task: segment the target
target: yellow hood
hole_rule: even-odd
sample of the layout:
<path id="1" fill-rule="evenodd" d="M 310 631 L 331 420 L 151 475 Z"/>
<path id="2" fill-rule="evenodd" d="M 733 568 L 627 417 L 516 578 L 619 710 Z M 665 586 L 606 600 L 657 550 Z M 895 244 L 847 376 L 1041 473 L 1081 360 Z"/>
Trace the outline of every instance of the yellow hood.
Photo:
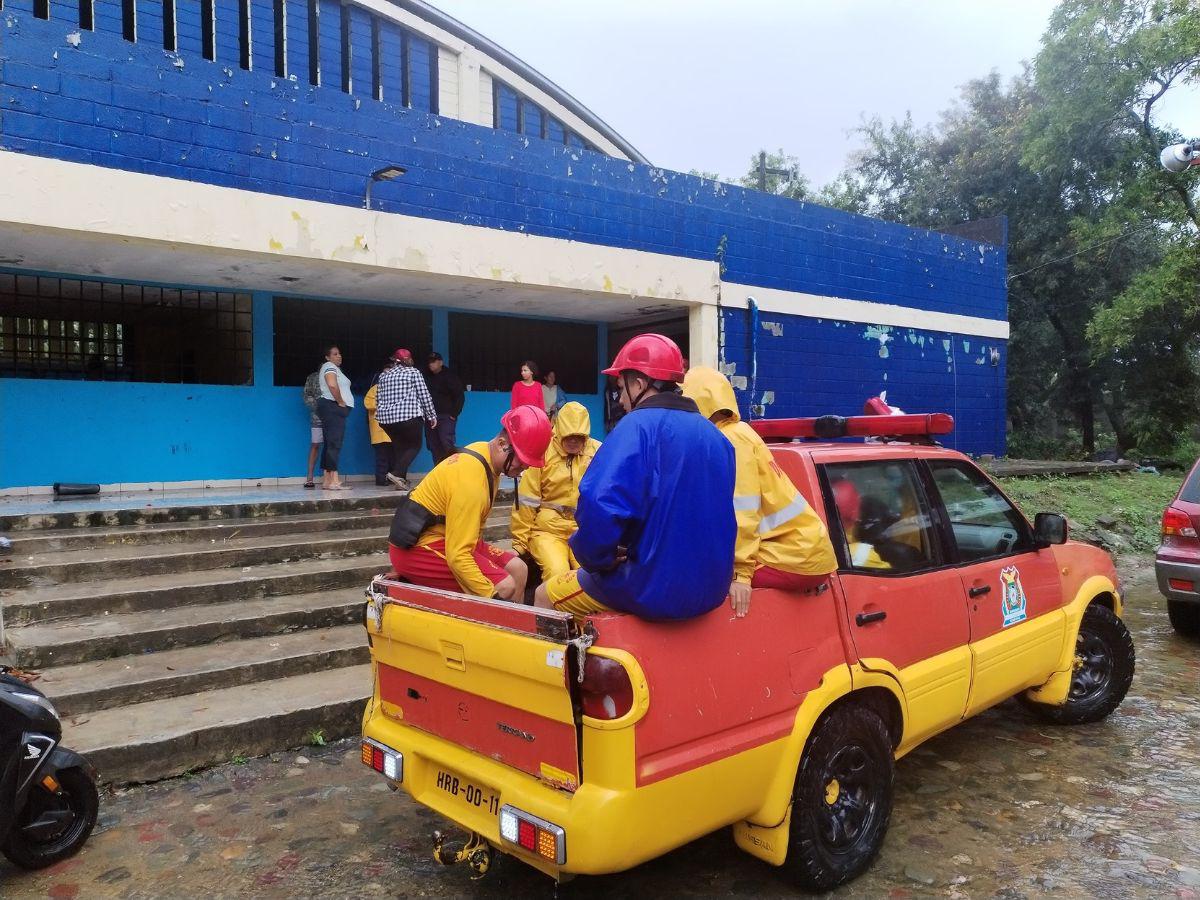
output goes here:
<path id="1" fill-rule="evenodd" d="M 572 401 L 563 405 L 558 412 L 554 425 L 554 442 L 561 448 L 561 440 L 572 435 L 582 435 L 590 437 L 590 416 L 587 408 L 580 403 Z"/>
<path id="2" fill-rule="evenodd" d="M 682 394 L 696 403 L 701 414 L 708 418 L 721 409 L 732 413 L 732 421 L 740 421 L 735 393 L 728 379 L 718 371 L 709 367 L 697 366 L 690 369 L 687 373 L 682 384 Z"/>

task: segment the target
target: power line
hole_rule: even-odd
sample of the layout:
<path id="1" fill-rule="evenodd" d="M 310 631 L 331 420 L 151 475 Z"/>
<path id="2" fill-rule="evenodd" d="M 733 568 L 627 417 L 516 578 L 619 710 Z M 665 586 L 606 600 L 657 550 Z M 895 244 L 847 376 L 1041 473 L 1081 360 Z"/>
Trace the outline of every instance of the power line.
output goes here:
<path id="1" fill-rule="evenodd" d="M 1158 223 L 1153 223 L 1116 236 L 1104 239 L 1085 246 L 1071 254 L 1045 262 L 1010 276 L 1006 280 L 1006 284 L 1010 283 L 1016 279 L 1045 267 L 1063 262 L 1096 248 L 1158 227 Z"/>

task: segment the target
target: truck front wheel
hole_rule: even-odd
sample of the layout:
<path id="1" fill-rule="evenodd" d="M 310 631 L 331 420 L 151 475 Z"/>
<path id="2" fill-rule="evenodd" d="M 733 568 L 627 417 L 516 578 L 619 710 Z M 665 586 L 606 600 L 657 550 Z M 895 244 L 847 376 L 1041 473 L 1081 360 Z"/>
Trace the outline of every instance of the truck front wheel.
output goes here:
<path id="1" fill-rule="evenodd" d="M 786 867 L 800 887 L 814 891 L 827 891 L 856 877 L 867 869 L 883 844 L 891 813 L 893 800 L 894 756 L 888 728 L 880 716 L 866 706 L 848 703 L 834 709 L 818 723 L 802 759 L 795 782 Z"/>
<path id="2" fill-rule="evenodd" d="M 1092 604 L 1084 613 L 1077 636 L 1071 683 L 1066 701 L 1060 705 L 1049 705 L 1030 700 L 1022 694 L 1025 704 L 1046 721 L 1061 725 L 1077 725 L 1097 722 L 1108 716 L 1123 700 L 1132 682 L 1135 668 L 1135 651 L 1131 635 L 1122 620 L 1104 605 Z"/>

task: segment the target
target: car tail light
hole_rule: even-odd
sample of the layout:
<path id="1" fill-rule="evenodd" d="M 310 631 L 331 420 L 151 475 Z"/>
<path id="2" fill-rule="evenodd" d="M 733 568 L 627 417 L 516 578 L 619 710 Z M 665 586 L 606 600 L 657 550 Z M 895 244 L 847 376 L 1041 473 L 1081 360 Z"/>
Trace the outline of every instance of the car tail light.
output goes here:
<path id="1" fill-rule="evenodd" d="M 361 759 L 364 764 L 382 774 L 390 780 L 398 782 L 403 780 L 403 755 L 399 752 L 370 740 L 362 740 Z"/>
<path id="2" fill-rule="evenodd" d="M 1197 532 L 1189 515 L 1185 512 L 1173 507 L 1168 507 L 1164 512 L 1162 520 L 1162 537 L 1174 536 L 1191 539 L 1197 539 Z"/>
<path id="3" fill-rule="evenodd" d="M 614 720 L 620 718 L 631 710 L 634 698 L 633 688 L 628 671 L 618 661 L 605 657 L 590 654 L 585 658 L 583 679 L 580 686 L 583 712 L 586 716 L 603 720 Z"/>
<path id="4" fill-rule="evenodd" d="M 499 818 L 501 839 L 557 865 L 564 865 L 566 860 L 565 832 L 561 827 L 506 804 L 501 809 Z"/>
<path id="5" fill-rule="evenodd" d="M 1195 585 L 1194 581 L 1176 578 L 1168 578 L 1169 588 L 1173 590 L 1191 592 L 1195 592 Z"/>

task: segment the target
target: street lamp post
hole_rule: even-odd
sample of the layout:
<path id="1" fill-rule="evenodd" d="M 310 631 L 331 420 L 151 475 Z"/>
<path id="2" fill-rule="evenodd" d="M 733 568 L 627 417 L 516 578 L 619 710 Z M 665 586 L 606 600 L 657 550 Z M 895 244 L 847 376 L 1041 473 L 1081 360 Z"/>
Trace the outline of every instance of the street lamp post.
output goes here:
<path id="1" fill-rule="evenodd" d="M 365 190 L 364 199 L 364 209 L 371 210 L 371 194 L 373 185 L 379 181 L 390 181 L 402 176 L 407 172 L 406 168 L 396 165 L 391 165 L 376 170 L 371 173 L 368 178 Z"/>

